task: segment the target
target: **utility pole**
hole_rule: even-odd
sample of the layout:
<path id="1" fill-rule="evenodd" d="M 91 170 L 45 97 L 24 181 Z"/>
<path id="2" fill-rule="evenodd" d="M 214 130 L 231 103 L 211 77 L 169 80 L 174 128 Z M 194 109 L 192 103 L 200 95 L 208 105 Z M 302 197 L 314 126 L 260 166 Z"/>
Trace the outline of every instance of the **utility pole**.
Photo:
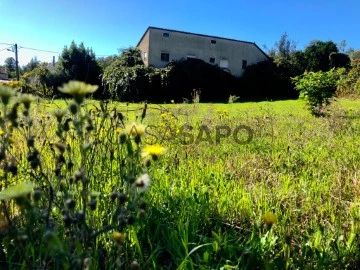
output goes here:
<path id="1" fill-rule="evenodd" d="M 16 73 L 17 81 L 19 81 L 19 74 L 18 59 L 18 49 L 17 44 L 14 45 L 15 55 L 16 69 Z"/>

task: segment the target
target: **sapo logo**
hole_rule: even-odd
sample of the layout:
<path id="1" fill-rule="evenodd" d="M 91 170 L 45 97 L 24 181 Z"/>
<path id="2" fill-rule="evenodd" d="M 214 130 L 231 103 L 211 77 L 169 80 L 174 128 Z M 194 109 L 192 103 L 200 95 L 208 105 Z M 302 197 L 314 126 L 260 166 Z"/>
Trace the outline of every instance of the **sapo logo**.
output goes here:
<path id="1" fill-rule="evenodd" d="M 183 145 L 198 144 L 202 142 L 206 142 L 213 145 L 217 145 L 221 143 L 222 139 L 231 138 L 238 144 L 244 145 L 251 142 L 253 138 L 253 130 L 249 126 L 243 125 L 239 125 L 232 129 L 232 128 L 226 125 L 218 125 L 214 127 L 210 128 L 206 125 L 202 125 L 196 128 L 191 125 L 185 124 L 176 131 L 172 128 L 170 126 L 160 127 L 153 125 L 146 126 L 145 133 L 147 137 L 146 143 L 151 144 L 161 143 L 165 141 L 173 141 L 178 142 Z"/>

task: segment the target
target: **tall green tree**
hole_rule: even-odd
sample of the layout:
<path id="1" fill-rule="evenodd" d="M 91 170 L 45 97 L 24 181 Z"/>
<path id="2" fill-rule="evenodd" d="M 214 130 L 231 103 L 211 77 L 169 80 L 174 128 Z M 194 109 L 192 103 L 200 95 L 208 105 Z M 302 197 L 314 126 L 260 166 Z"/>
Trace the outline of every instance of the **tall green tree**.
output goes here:
<path id="1" fill-rule="evenodd" d="M 347 69 L 350 68 L 350 64 L 351 62 L 350 58 L 347 54 L 343 53 L 336 53 L 334 52 L 329 55 L 329 63 L 331 68 L 341 68 L 343 67 Z"/>
<path id="2" fill-rule="evenodd" d="M 32 58 L 28 64 L 24 66 L 23 66 L 22 70 L 23 68 L 23 72 L 27 72 L 31 71 L 40 65 L 40 61 L 35 57 L 33 58 Z"/>
<path id="3" fill-rule="evenodd" d="M 332 41 L 328 41 L 326 42 L 315 40 L 310 43 L 306 48 L 304 52 L 307 64 L 307 70 L 316 72 L 317 71 L 327 71 L 331 69 L 332 68 L 330 64 L 330 58 L 329 58 L 331 53 L 338 53 L 338 49 L 336 44 Z"/>
<path id="4" fill-rule="evenodd" d="M 82 42 L 78 45 L 73 41 L 69 47 L 65 46 L 63 50 L 59 59 L 59 64 L 61 69 L 65 73 L 69 80 L 77 80 L 86 82 L 92 84 L 101 85 L 101 78 L 100 80 L 101 69 L 96 60 L 95 54 L 92 49 L 86 48 Z"/>
<path id="5" fill-rule="evenodd" d="M 130 48 L 119 49 L 120 56 L 119 60 L 119 64 L 123 66 L 129 67 L 133 67 L 137 65 L 142 65 L 144 64 L 141 57 L 141 52 L 138 48 L 132 47 L 128 47 Z"/>
<path id="6" fill-rule="evenodd" d="M 5 59 L 4 64 L 5 62 L 5 67 L 7 68 L 8 72 L 14 72 L 16 69 L 16 61 L 13 57 L 9 57 Z"/>

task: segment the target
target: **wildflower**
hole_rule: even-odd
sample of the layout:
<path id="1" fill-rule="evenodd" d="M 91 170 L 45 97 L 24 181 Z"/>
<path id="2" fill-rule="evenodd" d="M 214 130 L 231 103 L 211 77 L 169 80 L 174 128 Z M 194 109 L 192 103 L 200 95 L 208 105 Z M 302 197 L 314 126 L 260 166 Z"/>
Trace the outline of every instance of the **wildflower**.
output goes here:
<path id="1" fill-rule="evenodd" d="M 1 137 L 4 133 L 4 131 L 0 129 L 0 135 Z"/>
<path id="2" fill-rule="evenodd" d="M 147 191 L 150 185 L 150 178 L 148 174 L 146 173 L 140 176 L 140 177 L 136 179 L 133 185 L 133 186 L 137 187 L 139 192 L 141 193 Z"/>
<path id="3" fill-rule="evenodd" d="M 274 213 L 269 212 L 265 213 L 262 217 L 262 220 L 268 225 L 270 226 L 274 224 L 276 222 L 277 218 L 277 217 Z"/>
<path id="4" fill-rule="evenodd" d="M 158 144 L 154 144 L 156 145 L 150 145 L 146 146 L 143 150 L 142 155 L 144 157 L 150 156 L 155 160 L 160 156 L 164 154 L 166 150 L 167 149 Z"/>
<path id="5" fill-rule="evenodd" d="M 59 91 L 65 94 L 71 95 L 75 100 L 78 104 L 81 104 L 85 96 L 88 94 L 94 93 L 98 88 L 98 86 L 94 85 L 87 84 L 83 82 L 77 81 L 69 81 L 68 83 L 63 85 L 63 87 L 58 87 Z"/>
<path id="6" fill-rule="evenodd" d="M 136 136 L 141 136 L 145 133 L 146 129 L 146 126 L 142 124 L 140 124 L 132 123 L 131 125 L 127 125 L 125 130 L 127 134 L 128 134 L 135 137 Z"/>
<path id="7" fill-rule="evenodd" d="M 115 131 L 116 134 L 120 134 L 124 131 L 120 128 L 117 128 Z"/>
<path id="8" fill-rule="evenodd" d="M 162 118 L 166 118 L 167 114 L 166 113 L 162 113 L 161 116 Z"/>
<path id="9" fill-rule="evenodd" d="M 4 86 L 0 85 L 0 96 L 2 101 L 4 105 L 8 105 L 9 103 L 10 98 L 14 95 L 14 93 L 13 89 L 7 86 Z"/>
<path id="10" fill-rule="evenodd" d="M 171 100 L 171 103 L 174 104 L 175 103 L 174 100 Z"/>
<path id="11" fill-rule="evenodd" d="M 58 109 L 54 111 L 53 114 L 56 118 L 58 122 L 61 122 L 62 118 L 65 116 L 66 112 L 66 110 L 64 110 Z"/>
<path id="12" fill-rule="evenodd" d="M 31 102 L 33 101 L 33 97 L 31 95 L 27 94 L 23 94 L 19 97 L 21 98 L 19 99 L 21 103 L 23 103 L 25 108 L 28 110 L 30 107 Z"/>
<path id="13" fill-rule="evenodd" d="M 117 244 L 123 244 L 125 242 L 125 238 L 124 234 L 116 231 L 113 234 L 113 238 Z"/>

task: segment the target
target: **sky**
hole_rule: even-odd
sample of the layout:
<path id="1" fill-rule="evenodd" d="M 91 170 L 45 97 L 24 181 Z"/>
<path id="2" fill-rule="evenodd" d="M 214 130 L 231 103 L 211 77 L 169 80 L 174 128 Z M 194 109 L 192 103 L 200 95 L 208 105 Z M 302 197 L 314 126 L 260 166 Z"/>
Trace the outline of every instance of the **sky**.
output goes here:
<path id="1" fill-rule="evenodd" d="M 298 49 L 304 49 L 312 40 L 333 41 L 338 44 L 345 39 L 348 48 L 360 49 L 360 24 L 358 12 L 360 8 L 360 0 L 304 0 L 298 1 L 288 0 L 258 1 L 240 0 L 224 0 L 220 1 L 210 0 L 107 0 L 0 0 L 0 66 L 7 57 L 14 57 L 10 44 L 19 44 L 19 66 L 25 65 L 34 57 L 43 62 L 52 62 L 53 56 L 57 59 L 64 47 L 69 45 L 73 41 L 78 44 L 84 42 L 85 47 L 92 48 L 98 57 L 117 54 L 119 49 L 136 45 L 148 26 L 158 27 L 254 42 L 262 49 L 264 45 L 270 50 L 279 39 L 281 35 L 286 32 L 290 40 L 295 41 Z M 31 50 L 26 48 L 50 51 L 46 52 Z"/>

